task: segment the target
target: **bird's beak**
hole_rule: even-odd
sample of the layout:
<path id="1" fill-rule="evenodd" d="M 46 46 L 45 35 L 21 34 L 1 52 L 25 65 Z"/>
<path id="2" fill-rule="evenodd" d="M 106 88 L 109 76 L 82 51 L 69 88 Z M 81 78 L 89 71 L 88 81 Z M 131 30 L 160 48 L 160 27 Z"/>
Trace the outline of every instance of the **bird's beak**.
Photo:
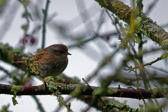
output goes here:
<path id="1" fill-rule="evenodd" d="M 67 55 L 71 55 L 72 54 L 68 52 Z"/>

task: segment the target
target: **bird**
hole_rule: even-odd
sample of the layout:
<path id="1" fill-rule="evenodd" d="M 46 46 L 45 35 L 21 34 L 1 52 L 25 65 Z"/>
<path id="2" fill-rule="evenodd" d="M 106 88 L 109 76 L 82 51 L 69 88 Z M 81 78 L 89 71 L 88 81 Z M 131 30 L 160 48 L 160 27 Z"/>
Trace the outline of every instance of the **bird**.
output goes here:
<path id="1" fill-rule="evenodd" d="M 66 45 L 60 44 L 56 44 L 49 46 L 43 49 L 36 54 L 32 56 L 28 59 L 30 60 L 28 61 L 22 59 L 21 61 L 16 61 L 15 64 L 16 66 L 20 64 L 21 62 L 22 64 L 25 63 L 28 69 L 29 67 L 33 73 L 34 72 L 39 73 L 42 78 L 44 78 L 48 76 L 53 76 L 53 77 L 57 76 L 63 72 L 67 66 L 68 64 L 68 55 L 72 55 L 68 52 L 68 49 Z M 25 70 L 25 67 L 21 65 L 20 65 L 22 69 L 24 67 Z"/>

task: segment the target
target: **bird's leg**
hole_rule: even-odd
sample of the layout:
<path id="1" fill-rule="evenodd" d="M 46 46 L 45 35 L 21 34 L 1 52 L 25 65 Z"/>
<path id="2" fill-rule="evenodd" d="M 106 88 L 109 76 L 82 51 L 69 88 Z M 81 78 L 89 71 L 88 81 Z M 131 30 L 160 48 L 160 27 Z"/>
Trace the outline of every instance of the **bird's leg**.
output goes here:
<path id="1" fill-rule="evenodd" d="M 47 88 L 47 84 L 44 77 L 41 77 L 40 79 L 43 83 L 45 88 Z"/>
<path id="2" fill-rule="evenodd" d="M 47 88 L 47 85 L 45 81 L 43 80 L 44 87 Z"/>
<path id="3" fill-rule="evenodd" d="M 47 88 L 47 85 L 43 78 L 40 78 L 40 79 L 43 83 L 44 87 Z"/>
<path id="4" fill-rule="evenodd" d="M 46 89 L 49 88 L 55 88 L 56 86 L 60 87 L 58 86 L 63 86 L 65 84 L 55 81 L 57 80 L 53 80 L 55 79 L 51 76 L 49 76 L 42 79 L 44 85 Z"/>

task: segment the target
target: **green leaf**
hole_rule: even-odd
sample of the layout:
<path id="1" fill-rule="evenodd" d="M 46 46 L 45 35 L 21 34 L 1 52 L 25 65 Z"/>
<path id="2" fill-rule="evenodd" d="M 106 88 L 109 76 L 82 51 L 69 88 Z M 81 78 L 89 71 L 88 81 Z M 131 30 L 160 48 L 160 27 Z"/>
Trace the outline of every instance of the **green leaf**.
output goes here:
<path id="1" fill-rule="evenodd" d="M 25 7 L 28 5 L 28 1 L 27 0 L 23 0 L 22 3 Z"/>
<path id="2" fill-rule="evenodd" d="M 24 12 L 22 16 L 23 17 L 25 17 L 26 18 L 31 16 L 32 15 L 28 12 Z"/>
<path id="3" fill-rule="evenodd" d="M 28 29 L 28 25 L 26 24 L 27 25 L 22 25 L 21 27 L 23 30 L 27 30 Z"/>
<path id="4" fill-rule="evenodd" d="M 6 4 L 6 0 L 1 0 L 0 3 L 0 8 L 3 8 Z"/>
<path id="5" fill-rule="evenodd" d="M 15 94 L 12 98 L 13 105 L 19 104 L 18 103 L 16 99 L 16 95 Z"/>
<path id="6" fill-rule="evenodd" d="M 21 92 L 21 88 L 17 87 L 18 86 L 13 86 L 11 89 L 11 93 L 14 93 L 15 96 L 20 90 Z"/>
<path id="7" fill-rule="evenodd" d="M 168 57 L 168 52 L 167 52 L 163 54 L 162 53 L 161 59 L 164 59 Z"/>
<path id="8" fill-rule="evenodd" d="M 7 105 L 2 107 L 1 112 L 12 112 L 8 110 L 9 108 L 9 104 Z"/>
<path id="9" fill-rule="evenodd" d="M 13 50 L 15 51 L 13 51 L 15 56 L 17 56 L 21 55 L 24 51 L 24 47 L 22 46 L 19 48 Z"/>
<path id="10" fill-rule="evenodd" d="M 14 96 L 12 97 L 13 105 L 19 104 L 18 103 L 16 99 L 16 95 L 21 89 L 21 88 L 14 86 L 11 88 L 11 93 L 14 93 Z"/>

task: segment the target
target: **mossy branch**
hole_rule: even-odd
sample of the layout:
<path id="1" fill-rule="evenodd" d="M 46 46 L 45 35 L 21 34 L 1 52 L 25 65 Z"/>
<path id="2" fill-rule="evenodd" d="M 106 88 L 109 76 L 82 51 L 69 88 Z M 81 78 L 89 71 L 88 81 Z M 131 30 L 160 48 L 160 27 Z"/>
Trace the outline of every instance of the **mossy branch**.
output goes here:
<path id="1" fill-rule="evenodd" d="M 160 88 L 158 89 L 156 88 L 152 90 L 148 90 L 142 89 L 137 90 L 132 88 L 109 88 L 102 94 L 97 95 L 99 96 L 116 97 L 126 98 L 143 99 L 157 98 L 161 98 L 165 97 L 168 93 L 168 90 L 165 88 Z M 53 94 L 52 92 L 47 89 L 44 85 L 36 86 L 14 86 L 20 89 L 19 90 L 16 94 L 12 93 L 11 90 L 13 86 L 12 85 L 0 84 L 0 94 L 4 94 L 15 95 L 48 95 Z M 63 86 L 59 86 L 59 88 L 58 88 L 60 93 L 66 95 L 71 95 L 72 91 L 74 93 L 73 91 L 80 86 L 82 85 L 80 84 L 64 84 Z M 89 95 L 94 96 L 97 90 L 101 89 L 100 87 L 96 87 L 92 86 L 91 88 L 87 86 L 85 86 L 82 88 L 81 95 Z"/>
<path id="2" fill-rule="evenodd" d="M 164 48 L 168 48 L 168 33 L 162 28 L 158 25 L 153 20 L 148 17 L 143 13 L 140 13 L 137 18 L 138 18 L 139 21 L 140 19 L 141 25 L 140 23 L 139 31 L 140 31 L 146 36 L 150 38 Z M 133 16 L 132 11 L 133 13 L 133 9 L 131 9 L 131 8 L 120 1 L 118 0 L 96 0 L 101 6 L 107 9 L 112 12 L 116 15 L 122 20 L 129 24 L 130 24 L 131 17 Z"/>

